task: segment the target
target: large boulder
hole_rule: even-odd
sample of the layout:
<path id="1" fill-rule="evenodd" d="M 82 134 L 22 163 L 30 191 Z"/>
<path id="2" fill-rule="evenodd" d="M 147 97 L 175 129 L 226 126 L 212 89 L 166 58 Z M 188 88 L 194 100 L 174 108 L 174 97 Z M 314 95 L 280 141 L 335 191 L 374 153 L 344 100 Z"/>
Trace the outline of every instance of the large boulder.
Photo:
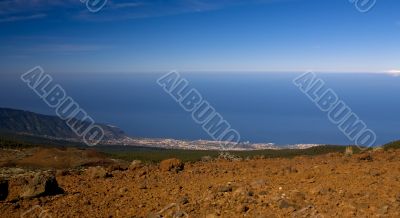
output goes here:
<path id="1" fill-rule="evenodd" d="M 160 164 L 160 169 L 163 171 L 173 171 L 177 172 L 182 170 L 184 169 L 184 165 L 182 161 L 178 159 L 175 158 L 171 159 L 163 160 Z"/>
<path id="2" fill-rule="evenodd" d="M 49 175 L 41 173 L 38 173 L 34 175 L 34 177 L 29 179 L 28 184 L 24 187 L 23 192 L 21 195 L 22 198 L 33 198 L 37 197 L 55 195 L 64 193 L 63 189 L 59 187 L 56 179 L 54 175 Z"/>
<path id="3" fill-rule="evenodd" d="M 103 167 L 98 166 L 96 167 L 91 167 L 86 170 L 86 175 L 90 177 L 92 179 L 96 179 L 112 177 L 112 174 L 108 173 Z"/>
<path id="4" fill-rule="evenodd" d="M 8 191 L 9 183 L 7 179 L 5 179 L 1 178 L 0 181 L 0 200 L 4 200 L 6 199 L 8 195 Z"/>

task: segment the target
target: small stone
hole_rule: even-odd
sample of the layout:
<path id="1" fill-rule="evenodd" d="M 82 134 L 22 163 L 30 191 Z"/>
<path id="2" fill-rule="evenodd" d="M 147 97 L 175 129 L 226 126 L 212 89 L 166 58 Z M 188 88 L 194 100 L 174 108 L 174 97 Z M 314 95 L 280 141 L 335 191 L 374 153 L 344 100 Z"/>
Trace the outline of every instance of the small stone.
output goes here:
<path id="1" fill-rule="evenodd" d="M 250 208 L 246 205 L 239 205 L 237 208 L 237 212 L 242 213 L 246 213 L 249 209 Z"/>
<path id="2" fill-rule="evenodd" d="M 147 169 L 141 169 L 139 170 L 137 175 L 140 177 L 145 176 L 147 173 Z"/>
<path id="3" fill-rule="evenodd" d="M 173 216 L 174 218 L 187 217 L 187 214 L 185 212 L 181 211 L 178 211 L 174 213 Z"/>
<path id="4" fill-rule="evenodd" d="M 376 169 L 371 169 L 369 173 L 370 173 L 371 176 L 380 176 L 381 174 L 380 170 Z"/>
<path id="5" fill-rule="evenodd" d="M 279 201 L 279 208 L 283 209 L 286 208 L 293 207 L 293 205 L 286 200 L 283 199 Z"/>
<path id="6" fill-rule="evenodd" d="M 259 195 L 265 195 L 269 194 L 265 191 L 261 191 L 260 193 L 259 191 Z"/>
<path id="7" fill-rule="evenodd" d="M 221 186 L 218 190 L 218 192 L 232 192 L 232 187 L 230 186 Z"/>
<path id="8" fill-rule="evenodd" d="M 306 199 L 306 195 L 302 192 L 296 191 L 291 195 L 291 199 L 297 204 L 304 204 L 304 203 Z"/>
<path id="9" fill-rule="evenodd" d="M 187 196 L 185 196 L 181 198 L 180 203 L 183 205 L 187 204 L 188 202 L 189 204 L 189 200 Z"/>
<path id="10" fill-rule="evenodd" d="M 119 189 L 119 193 L 123 194 L 124 193 L 128 192 L 128 188 L 124 187 L 123 187 Z"/>
<path id="11" fill-rule="evenodd" d="M 388 205 L 384 205 L 379 209 L 378 213 L 381 215 L 386 215 L 388 212 L 389 206 Z"/>
<path id="12" fill-rule="evenodd" d="M 85 198 L 84 200 L 83 198 L 83 204 L 86 205 L 91 205 L 91 204 L 90 200 L 89 200 Z"/>
<path id="13" fill-rule="evenodd" d="M 17 203 L 13 203 L 12 205 L 14 209 L 19 209 L 21 206 L 19 202 L 15 202 Z"/>
<path id="14" fill-rule="evenodd" d="M 369 205 L 366 203 L 364 203 L 360 202 L 362 203 L 357 203 L 356 206 L 358 210 L 360 209 L 365 210 L 369 208 Z"/>

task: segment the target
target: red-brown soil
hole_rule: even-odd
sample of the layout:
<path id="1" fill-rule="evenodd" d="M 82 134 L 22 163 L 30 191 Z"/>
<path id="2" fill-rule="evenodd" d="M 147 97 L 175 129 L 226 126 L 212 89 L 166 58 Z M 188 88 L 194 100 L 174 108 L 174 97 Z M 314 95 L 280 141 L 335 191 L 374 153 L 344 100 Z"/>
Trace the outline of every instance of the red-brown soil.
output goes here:
<path id="1" fill-rule="evenodd" d="M 338 153 L 311 157 L 298 157 L 291 159 L 260 159 L 236 161 L 216 160 L 206 162 L 186 163 L 183 169 L 167 171 L 160 169 L 159 165 L 137 165 L 127 170 L 115 170 L 107 169 L 108 176 L 102 176 L 102 168 L 86 170 L 70 170 L 64 173 L 57 173 L 58 184 L 65 190 L 65 194 L 29 199 L 18 199 L 18 177 L 11 177 L 10 182 L 10 194 L 6 201 L 0 203 L 0 217 L 7 217 L 57 217 L 227 217 L 396 217 L 400 217 L 400 151 L 384 151 L 380 150 L 365 154 L 347 156 Z M 98 171 L 97 178 L 92 173 Z"/>

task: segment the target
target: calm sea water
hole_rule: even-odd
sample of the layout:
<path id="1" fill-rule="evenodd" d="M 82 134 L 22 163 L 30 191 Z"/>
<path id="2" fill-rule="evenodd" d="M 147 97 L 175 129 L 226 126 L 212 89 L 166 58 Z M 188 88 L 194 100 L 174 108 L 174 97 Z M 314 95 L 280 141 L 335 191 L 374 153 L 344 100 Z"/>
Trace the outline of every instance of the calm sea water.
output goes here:
<path id="1" fill-rule="evenodd" d="M 258 142 L 271 142 L 279 144 L 311 143 L 351 144 L 351 143 L 327 118 L 326 113 L 322 112 L 290 82 L 300 74 L 292 73 L 187 73 L 182 76 L 189 80 L 190 86 L 197 89 L 235 129 L 239 131 L 243 141 Z M 121 127 L 131 136 L 144 137 L 187 139 L 193 140 L 210 138 L 199 125 L 192 121 L 190 114 L 185 111 L 168 95 L 155 82 L 162 74 L 131 74 L 112 73 L 108 74 L 52 74 L 53 78 L 64 87 L 68 94 L 74 98 L 97 122 L 112 124 Z M 400 139 L 400 78 L 389 75 L 365 74 L 318 74 L 321 78 L 325 80 L 327 87 L 332 88 L 377 135 L 377 144 Z M 55 114 L 26 85 L 19 80 L 19 75 L 4 75 L 0 81 L 0 107 L 8 107 L 28 110 L 40 113 Z"/>

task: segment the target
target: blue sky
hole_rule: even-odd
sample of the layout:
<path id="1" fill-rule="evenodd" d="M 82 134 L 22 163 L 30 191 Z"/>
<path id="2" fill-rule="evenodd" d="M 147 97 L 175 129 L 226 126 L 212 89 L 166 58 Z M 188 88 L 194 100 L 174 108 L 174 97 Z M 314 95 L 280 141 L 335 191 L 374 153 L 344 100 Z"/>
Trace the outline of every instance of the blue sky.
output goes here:
<path id="1" fill-rule="evenodd" d="M 193 0 L 123 1 L 109 0 L 104 8 L 96 13 L 91 13 L 80 0 L 1 0 L 0 5 L 0 73 L 22 73 L 35 66 L 39 65 L 49 72 L 163 72 L 172 70 L 189 71 L 302 71 L 308 70 L 336 72 L 379 72 L 400 70 L 400 0 L 377 0 L 376 4 L 368 13 L 362 13 L 348 0 Z"/>

